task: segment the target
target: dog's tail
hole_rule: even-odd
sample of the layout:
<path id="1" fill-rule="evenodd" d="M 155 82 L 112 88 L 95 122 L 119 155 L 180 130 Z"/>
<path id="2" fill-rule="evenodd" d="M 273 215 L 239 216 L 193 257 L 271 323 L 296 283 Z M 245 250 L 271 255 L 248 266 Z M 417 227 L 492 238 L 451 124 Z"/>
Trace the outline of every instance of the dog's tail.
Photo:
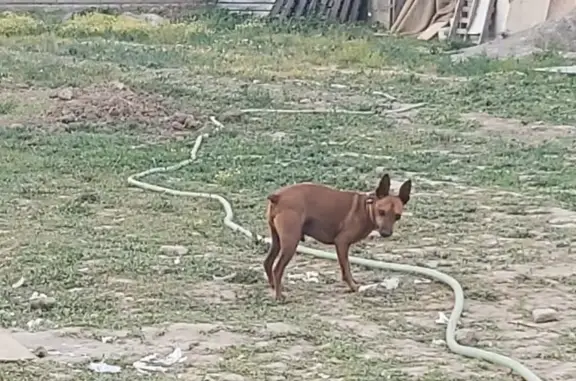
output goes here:
<path id="1" fill-rule="evenodd" d="M 274 214 L 274 207 L 277 203 L 279 200 L 279 195 L 274 193 L 267 196 L 267 198 L 268 202 L 266 208 L 266 218 L 269 224 L 273 224 Z"/>
<path id="2" fill-rule="evenodd" d="M 278 194 L 274 193 L 269 195 L 268 194 L 267 199 L 273 204 L 277 204 L 279 200 L 280 196 Z"/>

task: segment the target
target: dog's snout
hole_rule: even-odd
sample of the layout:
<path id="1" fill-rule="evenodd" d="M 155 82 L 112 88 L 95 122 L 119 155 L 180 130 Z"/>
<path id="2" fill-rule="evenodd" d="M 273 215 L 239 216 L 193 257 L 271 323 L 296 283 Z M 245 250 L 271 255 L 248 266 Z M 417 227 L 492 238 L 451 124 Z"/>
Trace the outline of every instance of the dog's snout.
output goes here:
<path id="1" fill-rule="evenodd" d="M 384 230 L 380 230 L 379 232 L 380 236 L 386 238 L 391 236 L 392 235 L 392 231 Z"/>

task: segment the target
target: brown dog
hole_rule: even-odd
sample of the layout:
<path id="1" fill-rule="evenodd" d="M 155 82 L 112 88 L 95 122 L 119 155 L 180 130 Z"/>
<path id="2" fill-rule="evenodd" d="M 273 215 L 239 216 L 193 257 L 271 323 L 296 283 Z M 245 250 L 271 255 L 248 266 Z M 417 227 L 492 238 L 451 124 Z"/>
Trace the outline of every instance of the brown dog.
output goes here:
<path id="1" fill-rule="evenodd" d="M 300 183 L 284 187 L 268 196 L 267 216 L 272 242 L 267 256 L 264 262 L 264 268 L 270 285 L 275 292 L 276 300 L 282 300 L 282 279 L 285 268 L 293 257 L 299 243 L 307 235 L 322 243 L 335 245 L 343 281 L 345 281 L 353 292 L 359 289 L 351 273 L 348 255 L 350 246 L 368 236 L 373 230 L 377 230 L 383 238 L 392 236 L 394 223 L 401 218 L 404 205 L 410 200 L 411 184 L 410 180 L 403 183 L 397 196 L 390 195 L 390 178 L 387 174 L 382 177 L 376 191 L 369 193 L 365 193 L 339 190 L 322 185 L 310 183 Z M 276 266 L 272 269 L 278 254 L 280 254 Z"/>

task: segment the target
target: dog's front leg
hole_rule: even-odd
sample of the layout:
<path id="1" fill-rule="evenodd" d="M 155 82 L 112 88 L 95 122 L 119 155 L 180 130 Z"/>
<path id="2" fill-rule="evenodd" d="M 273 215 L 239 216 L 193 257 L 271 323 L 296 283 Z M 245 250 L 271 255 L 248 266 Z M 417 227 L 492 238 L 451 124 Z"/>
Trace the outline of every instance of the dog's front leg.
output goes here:
<path id="1" fill-rule="evenodd" d="M 335 243 L 337 254 L 338 261 L 341 269 L 342 279 L 345 283 L 346 282 L 352 292 L 358 292 L 358 286 L 352 276 L 348 257 L 349 253 L 350 243 L 346 242 L 338 241 Z"/>

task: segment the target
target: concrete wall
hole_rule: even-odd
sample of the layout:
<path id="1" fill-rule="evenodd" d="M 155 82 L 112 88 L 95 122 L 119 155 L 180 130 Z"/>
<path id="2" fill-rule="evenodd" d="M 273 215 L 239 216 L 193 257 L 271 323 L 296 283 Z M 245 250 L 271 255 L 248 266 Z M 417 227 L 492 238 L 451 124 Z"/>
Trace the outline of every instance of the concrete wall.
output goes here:
<path id="1" fill-rule="evenodd" d="M 216 5 L 217 7 L 227 9 L 235 12 L 250 13 L 256 16 L 267 16 L 272 8 L 274 4 L 275 0 L 219 0 Z"/>

